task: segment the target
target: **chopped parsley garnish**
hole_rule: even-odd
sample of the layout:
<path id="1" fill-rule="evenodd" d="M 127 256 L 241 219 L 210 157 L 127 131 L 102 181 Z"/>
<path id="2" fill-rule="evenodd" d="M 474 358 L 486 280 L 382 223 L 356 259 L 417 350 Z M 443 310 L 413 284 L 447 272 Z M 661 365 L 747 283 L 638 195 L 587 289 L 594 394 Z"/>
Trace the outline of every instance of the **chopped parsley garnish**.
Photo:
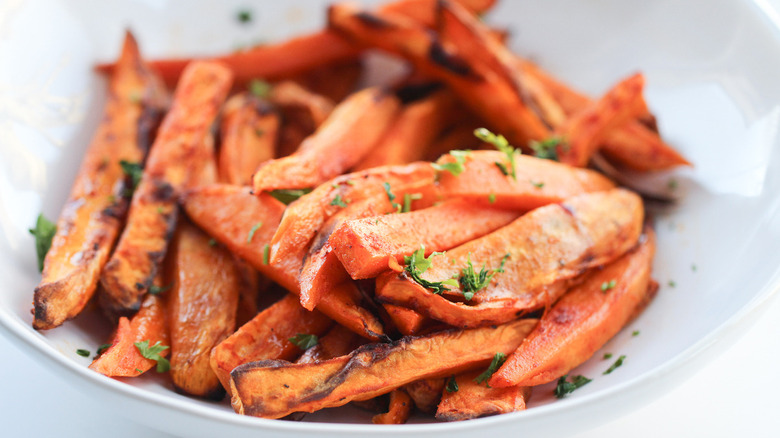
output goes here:
<path id="1" fill-rule="evenodd" d="M 510 145 L 507 140 L 503 135 L 497 135 L 493 133 L 485 128 L 479 128 L 474 131 L 474 135 L 479 139 L 483 141 L 491 144 L 506 155 L 509 165 L 498 162 L 494 163 L 497 165 L 504 175 L 511 176 L 515 180 L 517 180 L 515 160 L 515 155 L 520 152 Z"/>
<path id="2" fill-rule="evenodd" d="M 253 237 L 258 229 L 262 226 L 262 222 L 258 222 L 251 228 L 248 234 L 246 243 L 251 243 Z"/>
<path id="3" fill-rule="evenodd" d="M 142 96 L 140 91 L 138 90 L 134 90 L 129 93 L 128 98 L 129 99 L 131 103 L 139 103 L 141 102 L 141 98 Z"/>
<path id="4" fill-rule="evenodd" d="M 510 253 L 506 253 L 502 258 L 499 268 L 495 270 L 495 272 L 500 273 L 504 273 L 504 267 L 506 262 L 511 256 L 511 254 Z"/>
<path id="5" fill-rule="evenodd" d="M 142 178 L 143 172 L 143 168 L 141 163 L 122 160 L 121 159 L 120 164 L 122 170 L 130 179 L 131 184 L 124 194 L 127 197 L 131 197 L 140 182 Z"/>
<path id="6" fill-rule="evenodd" d="M 528 181 L 535 187 L 538 189 L 540 189 L 544 187 L 545 183 L 543 182 L 537 182 L 532 180 Z"/>
<path id="7" fill-rule="evenodd" d="M 494 193 L 490 193 L 488 196 L 488 200 L 491 204 L 495 203 L 496 199 L 496 195 Z"/>
<path id="8" fill-rule="evenodd" d="M 607 370 L 603 372 L 603 376 L 611 373 L 616 369 L 622 365 L 624 360 L 626 357 L 625 355 L 621 355 Z"/>
<path id="9" fill-rule="evenodd" d="M 164 210 L 162 206 L 158 206 L 156 209 L 156 212 L 159 214 L 163 214 L 164 212 Z"/>
<path id="10" fill-rule="evenodd" d="M 402 213 L 411 211 L 411 205 L 412 201 L 422 199 L 423 195 L 419 193 L 415 193 L 411 194 L 408 193 L 404 194 L 404 199 L 403 206 L 400 212 Z"/>
<path id="11" fill-rule="evenodd" d="M 448 380 L 445 387 L 446 391 L 451 393 L 456 392 L 460 389 L 459 388 L 456 380 L 454 375 L 448 379 Z"/>
<path id="12" fill-rule="evenodd" d="M 573 377 L 570 382 L 566 380 L 569 375 L 565 375 L 560 377 L 557 383 L 557 385 L 554 391 L 554 395 L 559 399 L 563 398 L 568 394 L 579 388 L 592 381 L 592 380 L 580 375 Z"/>
<path id="13" fill-rule="evenodd" d="M 83 349 L 77 349 L 75 353 L 83 357 L 89 357 L 91 353 L 90 352 L 89 350 Z"/>
<path id="14" fill-rule="evenodd" d="M 208 242 L 208 245 L 211 247 L 215 247 L 217 245 L 217 241 L 213 238 L 210 238 Z"/>
<path id="15" fill-rule="evenodd" d="M 635 337 L 639 335 L 640 333 L 640 331 L 638 330 L 634 330 L 632 333 L 632 337 Z"/>
<path id="16" fill-rule="evenodd" d="M 266 98 L 270 93 L 272 87 L 271 84 L 265 81 L 257 79 L 252 79 L 248 86 L 251 94 L 259 98 Z"/>
<path id="17" fill-rule="evenodd" d="M 487 387 L 490 388 L 487 382 L 490 378 L 501 366 L 506 361 L 507 357 L 505 353 L 497 352 L 494 356 L 488 368 L 474 379 L 474 382 L 478 384 L 485 382 Z"/>
<path id="18" fill-rule="evenodd" d="M 302 196 L 311 192 L 313 189 L 278 189 L 270 192 L 269 194 L 273 197 L 286 205 L 288 205 Z"/>
<path id="19" fill-rule="evenodd" d="M 263 265 L 267 265 L 269 264 L 269 260 L 270 246 L 266 243 L 263 248 L 262 261 Z"/>
<path id="20" fill-rule="evenodd" d="M 669 280 L 668 282 L 668 286 L 673 288 L 676 287 L 676 282 L 673 280 Z"/>
<path id="21" fill-rule="evenodd" d="M 669 190 L 674 190 L 678 187 L 678 183 L 677 180 L 672 178 L 672 179 L 669 180 L 667 185 Z"/>
<path id="22" fill-rule="evenodd" d="M 107 344 L 103 344 L 97 349 L 96 356 L 97 357 L 98 356 L 111 347 L 113 345 L 110 343 L 105 343 Z"/>
<path id="23" fill-rule="evenodd" d="M 42 272 L 44 264 L 44 260 L 47 253 L 51 247 L 52 240 L 56 232 L 56 225 L 44 217 L 43 214 L 39 214 L 37 218 L 35 228 L 29 229 L 30 234 L 34 236 L 39 271 Z"/>
<path id="24" fill-rule="evenodd" d="M 259 137 L 263 137 L 261 136 L 265 135 L 265 131 L 262 129 L 258 128 L 254 130 L 256 136 Z"/>
<path id="25" fill-rule="evenodd" d="M 342 198 L 340 194 L 337 194 L 330 203 L 331 204 L 329 205 L 343 207 L 341 208 L 347 207 L 347 202 L 343 199 Z"/>
<path id="26" fill-rule="evenodd" d="M 454 162 L 436 163 L 432 163 L 433 168 L 440 172 L 446 171 L 450 172 L 454 176 L 459 176 L 465 169 L 464 165 L 466 157 L 471 153 L 467 150 L 453 150 L 448 153 L 456 160 Z"/>
<path id="27" fill-rule="evenodd" d="M 157 341 L 153 346 L 149 346 L 150 341 L 148 340 L 134 343 L 139 352 L 143 357 L 157 362 L 156 371 L 160 373 L 168 371 L 170 368 L 170 363 L 167 359 L 159 354 L 170 347 L 169 346 L 161 345 L 161 341 Z"/>
<path id="28" fill-rule="evenodd" d="M 423 246 L 409 256 L 405 256 L 404 261 L 406 266 L 405 270 L 414 281 L 426 288 L 431 289 L 434 294 L 439 294 L 450 289 L 444 286 L 458 287 L 458 282 L 454 279 L 449 279 L 439 282 L 432 282 L 424 279 L 420 276 L 431 266 L 433 256 L 444 254 L 441 252 L 433 252 L 426 258 L 424 255 L 425 251 Z"/>
<path id="29" fill-rule="evenodd" d="M 479 272 L 476 272 L 470 259 L 470 252 L 467 257 L 467 266 L 461 270 L 461 273 L 458 281 L 462 290 L 462 294 L 467 301 L 472 299 L 475 293 L 484 288 L 489 284 L 496 272 L 485 268 L 485 263 Z M 503 263 L 500 269 L 503 269 Z"/>
<path id="30" fill-rule="evenodd" d="M 613 279 L 608 282 L 603 282 L 600 287 L 601 292 L 605 292 L 612 289 L 616 286 L 616 280 Z"/>
<path id="31" fill-rule="evenodd" d="M 697 270 L 697 266 L 696 264 L 692 264 L 691 266 L 691 270 L 694 272 L 698 271 Z"/>
<path id="32" fill-rule="evenodd" d="M 306 350 L 317 345 L 318 343 L 318 336 L 313 334 L 304 334 L 298 333 L 293 337 L 289 338 L 289 341 L 294 344 L 302 350 Z"/>
<path id="33" fill-rule="evenodd" d="M 135 371 L 139 373 L 143 373 L 143 370 L 139 369 L 140 368 L 135 368 Z"/>
<path id="34" fill-rule="evenodd" d="M 402 207 L 401 205 L 393 201 L 398 197 L 396 195 L 392 193 L 391 187 L 389 183 L 384 181 L 383 186 L 383 187 L 391 204 L 392 208 L 399 212 L 401 211 Z"/>
<path id="35" fill-rule="evenodd" d="M 170 289 L 173 285 L 173 283 L 169 283 L 171 284 L 164 286 L 151 285 L 149 289 L 149 293 L 153 295 L 157 295 L 166 291 Z"/>
<path id="36" fill-rule="evenodd" d="M 251 11 L 247 10 L 240 10 L 237 14 L 236 18 L 240 23 L 245 24 L 246 24 L 252 21 L 252 15 Z"/>
<path id="37" fill-rule="evenodd" d="M 613 354 L 611 353 L 605 353 L 603 356 L 603 360 L 607 360 L 613 357 Z"/>
<path id="38" fill-rule="evenodd" d="M 538 158 L 548 159 L 555 161 L 559 161 L 559 157 L 557 148 L 564 143 L 561 138 L 554 137 L 541 141 L 530 141 L 530 147 L 534 152 L 534 156 Z"/>

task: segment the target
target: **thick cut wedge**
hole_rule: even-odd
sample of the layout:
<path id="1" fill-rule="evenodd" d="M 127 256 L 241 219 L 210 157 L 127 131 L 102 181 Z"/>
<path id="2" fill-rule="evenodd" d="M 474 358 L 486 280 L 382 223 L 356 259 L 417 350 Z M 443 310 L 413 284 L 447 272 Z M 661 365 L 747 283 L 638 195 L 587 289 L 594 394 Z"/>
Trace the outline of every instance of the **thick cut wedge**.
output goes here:
<path id="1" fill-rule="evenodd" d="M 301 353 L 300 349 L 288 339 L 299 334 L 311 334 L 319 336 L 326 332 L 333 324 L 331 320 L 318 311 L 309 312 L 301 307 L 296 296 L 290 294 L 263 311 L 211 350 L 210 359 L 210 366 L 225 388 L 229 391 L 230 372 L 239 365 L 253 361 L 271 359 L 292 360 Z"/>
<path id="2" fill-rule="evenodd" d="M 215 180 L 214 152 L 210 129 L 231 85 L 231 72 L 217 63 L 197 62 L 188 67 L 176 91 L 171 109 L 165 118 L 150 152 L 143 176 L 134 194 L 125 228 L 113 253 L 100 276 L 102 286 L 101 303 L 106 311 L 111 314 L 132 313 L 138 309 L 141 299 L 148 289 L 165 255 L 169 241 L 173 233 L 178 213 L 178 196 L 186 189 Z"/>
<path id="3" fill-rule="evenodd" d="M 643 208 L 641 198 L 631 192 L 621 189 L 609 190 L 572 197 L 563 203 L 545 206 L 528 213 L 505 227 L 433 258 L 430 267 L 418 277 L 426 282 L 440 282 L 455 278 L 460 278 L 458 286 L 446 286 L 440 294 L 436 294 L 417 283 L 406 270 L 382 274 L 377 282 L 383 286 L 377 289 L 376 296 L 380 302 L 404 306 L 454 326 L 472 327 L 509 321 L 524 313 L 550 306 L 565 292 L 576 277 L 588 269 L 608 263 L 622 255 L 635 245 L 641 232 L 643 219 Z M 474 290 L 473 282 L 464 281 L 464 273 L 470 262 L 475 274 L 484 270 L 493 274 L 478 290 Z M 474 295 L 469 300 L 466 293 Z"/>
<path id="4" fill-rule="evenodd" d="M 209 364 L 211 350 L 235 331 L 236 313 L 240 283 L 240 274 L 230 253 L 222 246 L 209 245 L 209 237 L 188 222 L 182 220 L 172 246 L 171 267 L 172 289 L 168 292 L 170 340 L 171 344 L 170 373 L 176 390 L 195 396 L 220 400 L 224 393 L 219 381 Z"/>
<path id="5" fill-rule="evenodd" d="M 647 294 L 654 293 L 655 288 L 650 288 L 650 274 L 655 245 L 653 233 L 649 229 L 646 238 L 634 250 L 602 269 L 592 271 L 582 283 L 571 290 L 542 317 L 538 326 L 492 377 L 489 384 L 496 387 L 540 385 L 557 379 L 587 360 L 610 339 L 633 317 L 638 306 L 645 306 Z"/>
<path id="6" fill-rule="evenodd" d="M 107 103 L 104 117 L 86 153 L 67 202 L 57 223 L 57 231 L 45 259 L 41 282 L 35 289 L 33 327 L 39 330 L 54 328 L 79 314 L 96 290 L 101 270 L 107 261 L 123 224 L 134 182 L 122 169 L 122 161 L 142 166 L 148 147 L 167 104 L 167 93 L 158 77 L 147 67 L 141 58 L 134 37 L 127 32 L 121 56 L 110 79 Z"/>
<path id="7" fill-rule="evenodd" d="M 410 382 L 424 378 L 447 375 L 467 369 L 486 365 L 497 352 L 513 351 L 536 324 L 537 320 L 528 319 L 514 321 L 503 325 L 466 330 L 450 330 L 424 337 L 408 338 L 389 344 L 371 344 L 363 346 L 348 355 L 317 363 L 305 364 L 292 364 L 282 361 L 262 361 L 243 365 L 233 370 L 231 380 L 232 405 L 238 413 L 267 418 L 279 418 L 294 412 L 312 412 L 323 408 L 343 405 L 353 400 L 366 400 L 388 392 Z"/>
<path id="8" fill-rule="evenodd" d="M 235 185 L 251 185 L 252 177 L 259 165 L 275 157 L 277 140 L 279 134 L 280 120 L 279 116 L 268 103 L 248 93 L 241 93 L 230 98 L 222 111 L 222 118 L 220 126 L 221 140 L 219 155 L 219 181 Z"/>
<path id="9" fill-rule="evenodd" d="M 442 392 L 442 397 L 435 414 L 436 420 L 449 421 L 459 421 L 500 414 L 518 411 L 526 409 L 527 402 L 531 394 L 531 387 L 525 386 L 515 386 L 500 388 L 487 386 L 485 382 L 477 383 L 476 380 L 482 370 L 462 374 L 454 377 L 457 390 L 451 392 L 446 389 Z"/>

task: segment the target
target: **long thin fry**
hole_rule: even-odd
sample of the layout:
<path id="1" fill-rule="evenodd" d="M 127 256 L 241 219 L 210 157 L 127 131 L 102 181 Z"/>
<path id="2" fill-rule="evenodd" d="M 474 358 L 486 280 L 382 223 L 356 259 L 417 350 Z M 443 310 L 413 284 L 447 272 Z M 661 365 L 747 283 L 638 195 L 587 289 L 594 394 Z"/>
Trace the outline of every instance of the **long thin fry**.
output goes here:
<path id="1" fill-rule="evenodd" d="M 122 164 L 141 167 L 152 136 L 167 104 L 167 93 L 160 81 L 141 59 L 136 42 L 131 34 L 127 32 L 121 55 L 109 84 L 109 96 L 105 110 L 105 116 L 86 153 L 70 194 L 57 224 L 57 231 L 45 259 L 41 282 L 35 289 L 33 327 L 38 330 L 54 328 L 80 313 L 95 291 L 100 273 L 120 232 L 129 202 L 128 192 L 132 191 L 133 181 L 123 171 Z"/>
<path id="2" fill-rule="evenodd" d="M 231 85 L 231 72 L 224 67 L 216 63 L 197 62 L 188 67 L 174 96 L 173 106 L 165 118 L 150 152 L 143 176 L 134 194 L 125 228 L 114 252 L 101 274 L 102 293 L 101 304 L 110 313 L 123 314 L 137 310 L 166 252 L 178 215 L 177 199 L 182 191 L 206 181 L 212 181 L 216 178 L 213 160 L 213 143 L 210 139 L 210 128 Z"/>
<path id="3" fill-rule="evenodd" d="M 409 417 L 410 417 L 413 404 L 411 397 L 404 391 L 400 389 L 391 391 L 388 412 L 376 415 L 372 419 L 372 423 L 377 424 L 405 424 Z"/>
<path id="4" fill-rule="evenodd" d="M 268 103 L 248 93 L 242 93 L 228 99 L 222 112 L 222 120 L 220 125 L 221 139 L 219 154 L 219 180 L 233 185 L 250 185 L 252 177 L 258 166 L 264 162 L 274 158 L 280 122 L 280 118 Z"/>

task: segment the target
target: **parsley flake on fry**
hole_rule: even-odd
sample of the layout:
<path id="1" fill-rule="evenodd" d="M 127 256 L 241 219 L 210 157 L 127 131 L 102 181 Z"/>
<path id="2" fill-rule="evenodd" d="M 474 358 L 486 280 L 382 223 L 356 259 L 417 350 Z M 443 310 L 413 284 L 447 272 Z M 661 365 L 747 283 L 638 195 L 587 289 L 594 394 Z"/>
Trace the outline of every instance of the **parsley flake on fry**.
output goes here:
<path id="1" fill-rule="evenodd" d="M 164 357 L 160 355 L 161 352 L 171 347 L 162 345 L 160 341 L 157 341 L 153 346 L 149 347 L 150 341 L 148 340 L 134 343 L 135 346 L 143 357 L 157 362 L 156 371 L 159 373 L 167 372 L 170 368 L 170 362 Z"/>
<path id="2" fill-rule="evenodd" d="M 491 144 L 506 155 L 509 165 L 498 162 L 495 163 L 504 174 L 505 175 L 510 176 L 515 180 L 517 180 L 515 157 L 515 155 L 521 153 L 517 149 L 511 146 L 503 135 L 493 133 L 485 128 L 479 128 L 474 131 L 474 135 L 479 139 L 483 141 Z"/>
<path id="3" fill-rule="evenodd" d="M 458 392 L 459 389 L 455 376 L 451 376 L 448 380 L 445 387 L 446 391 L 451 393 L 456 392 Z"/>
<path id="4" fill-rule="evenodd" d="M 475 383 L 480 384 L 484 382 L 486 383 L 486 387 L 490 388 L 487 382 L 490 378 L 501 366 L 506 361 L 507 357 L 505 353 L 497 352 L 494 356 L 490 364 L 486 370 L 475 378 L 474 381 Z"/>
<path id="5" fill-rule="evenodd" d="M 289 341 L 294 344 L 302 350 L 306 350 L 315 346 L 318 344 L 318 336 L 313 334 L 303 334 L 299 333 L 292 337 L 288 338 Z"/>
<path id="6" fill-rule="evenodd" d="M 433 252 L 426 258 L 424 255 L 425 251 L 423 246 L 409 256 L 404 256 L 405 270 L 415 282 L 426 288 L 431 289 L 433 293 L 440 294 L 449 289 L 444 286 L 457 287 L 459 283 L 454 279 L 450 279 L 439 282 L 433 282 L 423 279 L 421 276 L 430 266 L 432 262 L 431 260 L 434 256 L 444 254 L 441 252 Z"/>
<path id="7" fill-rule="evenodd" d="M 269 194 L 273 197 L 286 205 L 288 205 L 302 196 L 311 192 L 313 190 L 309 188 L 305 189 L 280 189 L 272 190 Z"/>
<path id="8" fill-rule="evenodd" d="M 464 165 L 466 158 L 471 152 L 468 150 L 453 150 L 448 153 L 456 160 L 454 162 L 438 163 L 431 163 L 434 169 L 440 172 L 446 171 L 450 173 L 454 176 L 459 176 L 465 169 Z"/>

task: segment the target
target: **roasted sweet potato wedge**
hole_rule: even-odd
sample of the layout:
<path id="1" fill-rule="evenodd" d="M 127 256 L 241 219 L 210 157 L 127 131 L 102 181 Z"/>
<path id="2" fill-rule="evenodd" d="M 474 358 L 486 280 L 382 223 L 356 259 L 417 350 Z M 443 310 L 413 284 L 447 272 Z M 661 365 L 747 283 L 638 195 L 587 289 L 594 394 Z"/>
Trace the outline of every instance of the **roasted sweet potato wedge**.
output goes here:
<path id="1" fill-rule="evenodd" d="M 538 326 L 492 377 L 489 382 L 491 386 L 499 387 L 516 386 L 535 386 L 555 380 L 587 360 L 622 328 L 629 321 L 638 305 L 644 302 L 649 289 L 650 273 L 655 247 L 654 235 L 648 228 L 644 240 L 633 250 L 602 269 L 592 271 L 581 284 L 573 288 L 542 317 Z"/>
<path id="2" fill-rule="evenodd" d="M 437 15 L 436 7 L 438 0 L 401 0 L 385 4 L 379 9 L 384 13 L 402 15 L 415 21 L 426 27 L 433 28 L 437 23 Z M 494 6 L 496 0 L 456 0 L 456 2 L 469 11 L 475 14 L 481 14 L 486 12 Z"/>
<path id="3" fill-rule="evenodd" d="M 444 421 L 459 421 L 493 415 L 525 410 L 527 402 L 530 397 L 532 388 L 527 386 L 513 386 L 502 388 L 488 386 L 484 383 L 477 383 L 477 379 L 482 371 L 471 371 L 454 377 L 455 385 L 449 384 L 456 389 L 452 391 L 445 389 L 442 393 L 442 397 L 435 414 L 436 419 Z"/>
<path id="4" fill-rule="evenodd" d="M 377 298 L 380 302 L 404 306 L 454 326 L 471 327 L 508 321 L 523 313 L 551 305 L 566 291 L 571 281 L 587 269 L 605 264 L 619 257 L 635 245 L 640 235 L 644 216 L 641 198 L 621 188 L 608 191 L 585 194 L 567 200 L 563 203 L 550 205 L 536 209 L 497 231 L 469 242 L 432 259 L 426 271 L 410 267 L 399 273 L 392 272 L 383 274 L 378 281 Z M 440 283 L 455 278 L 457 286 Z M 426 288 L 440 285 L 437 294 Z M 412 275 L 427 284 L 424 288 Z"/>
<path id="5" fill-rule="evenodd" d="M 139 375 L 155 366 L 157 362 L 142 355 L 135 343 L 147 341 L 150 347 L 158 344 L 169 347 L 169 340 L 165 302 L 161 297 L 151 294 L 146 296 L 139 311 L 130 320 L 126 317 L 120 317 L 116 331 L 111 341 L 111 346 L 100 354 L 88 368 L 110 377 L 131 377 Z M 160 352 L 160 356 L 165 357 L 169 355 L 170 351 L 167 347 Z"/>
<path id="6" fill-rule="evenodd" d="M 260 164 L 275 157 L 277 140 L 280 124 L 279 116 L 268 103 L 249 93 L 241 93 L 234 96 L 227 101 L 222 112 L 222 118 L 220 126 L 221 140 L 219 155 L 219 181 L 235 185 L 251 185 L 252 176 Z"/>
<path id="7" fill-rule="evenodd" d="M 442 392 L 445 386 L 446 378 L 429 378 L 415 381 L 402 387 L 410 396 L 414 402 L 416 408 L 421 411 L 427 413 L 435 414 L 438 405 L 442 396 Z"/>
<path id="8" fill-rule="evenodd" d="M 67 202 L 57 223 L 57 231 L 45 259 L 41 282 L 35 289 L 33 328 L 40 330 L 54 328 L 80 313 L 95 291 L 101 271 L 107 260 L 122 226 L 130 198 L 127 194 L 133 190 L 133 180 L 123 170 L 122 162 L 141 167 L 149 145 L 167 104 L 168 96 L 159 78 L 149 69 L 141 58 L 134 37 L 127 32 L 121 54 L 110 80 L 105 115 L 86 153 Z"/>
<path id="9" fill-rule="evenodd" d="M 297 295 L 299 291 L 297 277 L 301 268 L 305 247 L 298 248 L 297 252 L 283 263 L 269 264 L 267 246 L 274 233 L 285 206 L 267 194 L 256 196 L 251 193 L 249 188 L 225 185 L 215 185 L 190 191 L 183 199 L 183 207 L 189 217 L 210 235 L 226 246 L 234 253 L 248 262 L 264 275 Z M 362 306 L 362 297 L 359 291 L 351 281 L 336 285 L 320 302 L 319 309 L 331 318 L 361 335 L 371 339 L 378 339 L 383 333 L 382 325 L 374 315 Z"/>
<path id="10" fill-rule="evenodd" d="M 355 91 L 359 84 L 363 71 L 363 64 L 361 58 L 349 58 L 344 60 L 327 64 L 290 77 L 290 80 L 298 84 L 302 87 L 312 92 L 325 97 L 334 102 L 339 102 Z"/>
<path id="11" fill-rule="evenodd" d="M 273 85 L 269 94 L 269 100 L 284 110 L 297 110 L 305 112 L 311 120 L 314 128 L 320 126 L 329 116 L 334 109 L 334 105 L 333 101 L 321 95 L 315 93 L 291 81 L 283 81 Z"/>
<path id="12" fill-rule="evenodd" d="M 333 111 L 328 119 L 310 136 L 303 141 L 297 151 L 291 155 L 268 162 L 259 168 L 253 177 L 253 188 L 256 193 L 278 189 L 297 189 L 312 188 L 341 174 L 351 168 L 368 154 L 390 125 L 398 110 L 400 104 L 397 98 L 386 91 L 376 88 L 370 88 L 355 93 L 339 104 Z"/>
<path id="13" fill-rule="evenodd" d="M 496 163 L 507 163 L 506 155 L 497 151 L 471 151 L 463 159 L 463 172 L 457 176 L 447 171 L 439 172 L 439 186 L 444 198 L 459 198 L 482 206 L 527 211 L 551 203 L 560 202 L 564 199 L 584 193 L 613 189 L 614 183 L 599 173 L 585 169 L 578 169 L 553 161 L 522 155 L 514 156 L 516 178 L 505 174 Z M 454 163 L 459 160 L 454 156 L 449 154 L 438 159 L 439 164 Z"/>
<path id="14" fill-rule="evenodd" d="M 310 412 L 327 407 L 341 406 L 353 400 L 365 400 L 390 391 L 410 382 L 424 378 L 447 375 L 487 364 L 496 352 L 512 352 L 538 321 L 526 318 L 501 325 L 467 330 L 450 330 L 419 338 L 406 338 L 390 344 L 368 344 L 347 355 L 322 362 L 306 364 L 292 364 L 282 361 L 262 361 L 241 365 L 231 373 L 232 404 L 237 413 L 268 418 L 279 418 L 294 412 Z"/>
<path id="15" fill-rule="evenodd" d="M 411 414 L 413 403 L 411 398 L 403 389 L 395 389 L 390 394 L 390 398 L 388 412 L 376 415 L 372 417 L 372 422 L 375 424 L 405 424 Z"/>
<path id="16" fill-rule="evenodd" d="M 213 142 L 210 135 L 210 128 L 231 85 L 231 72 L 220 64 L 199 62 L 189 65 L 175 94 L 171 109 L 165 118 L 150 152 L 143 176 L 134 194 L 125 228 L 113 253 L 101 275 L 102 292 L 101 303 L 109 314 L 124 314 L 136 311 L 164 257 L 175 226 L 178 213 L 177 200 L 182 191 L 206 182 L 213 182 L 215 178 Z"/>
<path id="17" fill-rule="evenodd" d="M 357 335 L 353 332 L 340 325 L 336 324 L 324 335 L 319 338 L 317 345 L 306 350 L 296 361 L 296 363 L 312 363 L 327 360 L 348 354 L 360 346 L 366 343 L 366 339 Z"/>
<path id="18" fill-rule="evenodd" d="M 388 262 L 391 258 L 402 264 L 404 256 L 410 255 L 423 246 L 427 255 L 435 251 L 447 250 L 489 233 L 508 224 L 520 216 L 518 212 L 493 208 L 486 208 L 463 200 L 450 200 L 426 209 L 405 213 L 345 221 L 331 234 L 329 242 L 334 252 L 352 278 L 357 279 L 372 278 L 388 269 Z"/>
<path id="19" fill-rule="evenodd" d="M 288 339 L 300 333 L 320 336 L 334 324 L 331 320 L 318 311 L 307 311 L 298 304 L 298 298 L 291 293 L 263 311 L 216 346 L 210 353 L 210 366 L 225 388 L 229 391 L 230 372 L 239 365 L 253 361 L 271 359 L 291 360 L 301 353 L 300 349 Z"/>
<path id="20" fill-rule="evenodd" d="M 210 246 L 208 236 L 187 221 L 181 221 L 172 245 L 170 276 L 174 280 L 168 296 L 169 323 L 171 352 L 170 363 L 170 374 L 177 391 L 204 398 L 221 399 L 225 393 L 216 375 L 209 364 L 211 350 L 235 331 L 236 313 L 240 283 L 240 274 L 231 255 L 224 246 Z"/>

